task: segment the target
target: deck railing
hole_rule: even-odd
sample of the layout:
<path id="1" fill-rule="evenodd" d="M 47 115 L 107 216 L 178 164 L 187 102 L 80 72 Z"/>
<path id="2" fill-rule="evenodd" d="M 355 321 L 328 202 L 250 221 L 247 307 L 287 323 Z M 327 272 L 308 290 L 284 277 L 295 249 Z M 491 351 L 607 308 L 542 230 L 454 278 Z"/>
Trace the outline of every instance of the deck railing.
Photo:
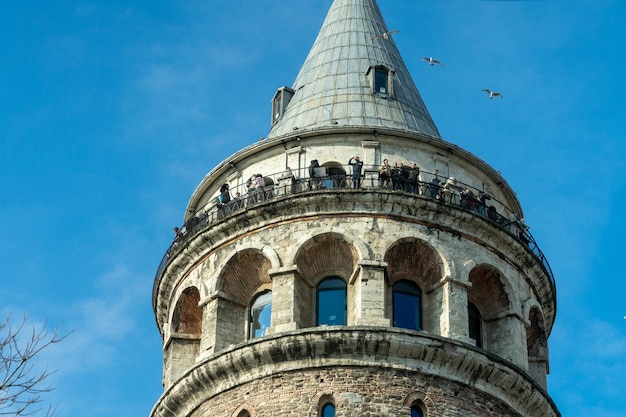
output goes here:
<path id="1" fill-rule="evenodd" d="M 171 245 L 166 252 L 156 272 L 157 280 L 169 262 L 188 240 L 210 225 L 230 215 L 261 204 L 278 196 L 299 194 L 310 192 L 327 192 L 332 190 L 349 188 L 388 191 L 410 194 L 424 198 L 432 199 L 442 204 L 459 209 L 473 212 L 491 222 L 525 244 L 543 264 L 554 286 L 554 277 L 549 263 L 530 232 L 523 219 L 519 219 L 509 208 L 484 191 L 463 183 L 452 177 L 446 177 L 429 173 L 423 173 L 415 179 L 406 168 L 388 178 L 379 176 L 378 167 L 364 167 L 360 176 L 352 175 L 350 165 L 342 166 L 337 165 L 330 167 L 319 167 L 315 170 L 296 172 L 288 171 L 262 176 L 264 185 L 254 188 L 250 182 L 234 187 L 216 197 L 198 211 L 180 228 L 175 229 L 176 235 Z"/>

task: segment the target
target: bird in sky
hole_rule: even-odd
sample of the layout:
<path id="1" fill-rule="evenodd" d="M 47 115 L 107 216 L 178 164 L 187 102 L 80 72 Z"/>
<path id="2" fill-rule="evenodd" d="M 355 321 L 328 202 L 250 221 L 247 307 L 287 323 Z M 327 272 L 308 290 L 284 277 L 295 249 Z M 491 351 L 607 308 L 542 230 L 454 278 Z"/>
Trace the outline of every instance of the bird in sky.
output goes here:
<path id="1" fill-rule="evenodd" d="M 429 62 L 430 66 L 432 66 L 435 64 L 437 64 L 443 67 L 444 66 L 440 61 L 435 59 L 432 57 L 425 57 L 420 60 Z"/>
<path id="2" fill-rule="evenodd" d="M 390 38 L 391 36 L 392 35 L 399 32 L 398 30 L 393 30 L 385 33 L 374 35 L 376 36 L 373 36 L 372 40 L 380 39 L 384 39 L 386 40 Z"/>
<path id="3" fill-rule="evenodd" d="M 488 89 L 484 89 L 480 91 L 482 91 L 487 92 L 489 95 L 489 99 L 493 99 L 494 97 L 498 97 L 503 98 L 503 96 L 501 93 L 492 91 Z"/>

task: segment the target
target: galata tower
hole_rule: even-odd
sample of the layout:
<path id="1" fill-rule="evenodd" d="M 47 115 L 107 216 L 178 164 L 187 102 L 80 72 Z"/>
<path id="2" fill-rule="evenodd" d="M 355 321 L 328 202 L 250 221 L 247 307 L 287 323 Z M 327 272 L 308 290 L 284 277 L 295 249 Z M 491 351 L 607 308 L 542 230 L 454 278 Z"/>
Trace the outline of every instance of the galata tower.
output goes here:
<path id="1" fill-rule="evenodd" d="M 152 410 L 151 417 L 474 417 L 548 417 L 561 415 L 547 392 L 546 376 L 549 371 L 548 340 L 556 315 L 556 290 L 552 271 L 524 222 L 520 202 L 504 178 L 482 160 L 454 144 L 442 139 L 407 69 L 375 0 L 335 0 L 293 85 L 279 87 L 271 100 L 268 136 L 227 157 L 203 178 L 190 198 L 182 224 L 157 270 L 151 302 L 164 345 L 163 393 Z"/>

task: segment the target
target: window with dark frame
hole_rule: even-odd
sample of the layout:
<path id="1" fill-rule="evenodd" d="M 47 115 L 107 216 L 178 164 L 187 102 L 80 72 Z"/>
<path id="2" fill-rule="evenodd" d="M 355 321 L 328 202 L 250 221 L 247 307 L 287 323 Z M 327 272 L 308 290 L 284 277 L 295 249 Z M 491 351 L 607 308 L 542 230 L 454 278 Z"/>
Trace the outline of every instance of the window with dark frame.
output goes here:
<path id="1" fill-rule="evenodd" d="M 398 327 L 415 330 L 422 330 L 421 315 L 421 298 L 422 294 L 420 288 L 413 282 L 406 280 L 397 281 L 393 286 L 393 317 L 394 327 Z"/>
<path id="2" fill-rule="evenodd" d="M 388 95 L 390 94 L 389 83 L 389 69 L 382 67 L 376 67 L 374 70 L 374 92 L 378 94 Z"/>
<path id="3" fill-rule="evenodd" d="M 469 336 L 470 338 L 474 339 L 477 347 L 481 348 L 483 347 L 482 332 L 482 317 L 479 310 L 471 301 L 468 305 Z"/>
<path id="4" fill-rule="evenodd" d="M 345 325 L 347 322 L 347 304 L 346 306 L 347 287 L 345 281 L 338 277 L 332 277 L 324 280 L 317 286 L 316 307 L 316 326 L 327 325 Z"/>

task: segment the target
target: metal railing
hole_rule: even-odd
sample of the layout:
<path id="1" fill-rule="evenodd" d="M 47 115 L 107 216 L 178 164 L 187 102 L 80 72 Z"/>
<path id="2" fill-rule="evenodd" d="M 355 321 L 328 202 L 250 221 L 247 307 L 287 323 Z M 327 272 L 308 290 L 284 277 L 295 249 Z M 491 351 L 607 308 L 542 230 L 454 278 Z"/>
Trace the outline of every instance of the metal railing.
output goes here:
<path id="1" fill-rule="evenodd" d="M 542 263 L 549 275 L 553 286 L 555 286 L 554 277 L 549 263 L 522 219 L 518 218 L 513 211 L 484 191 L 458 181 L 454 178 L 424 172 L 420 176 L 412 175 L 410 169 L 395 171 L 388 177 L 381 177 L 377 167 L 364 167 L 360 175 L 350 174 L 351 167 L 335 165 L 330 167 L 319 167 L 309 173 L 303 169 L 298 172 L 286 171 L 261 177 L 264 184 L 255 188 L 251 181 L 229 189 L 214 198 L 197 212 L 180 228 L 175 228 L 175 238 L 165 254 L 156 272 L 157 280 L 169 262 L 188 240 L 207 227 L 233 214 L 261 204 L 278 196 L 300 194 L 310 192 L 324 192 L 348 188 L 400 192 L 434 200 L 441 204 L 476 213 L 504 230 L 527 246 Z"/>

